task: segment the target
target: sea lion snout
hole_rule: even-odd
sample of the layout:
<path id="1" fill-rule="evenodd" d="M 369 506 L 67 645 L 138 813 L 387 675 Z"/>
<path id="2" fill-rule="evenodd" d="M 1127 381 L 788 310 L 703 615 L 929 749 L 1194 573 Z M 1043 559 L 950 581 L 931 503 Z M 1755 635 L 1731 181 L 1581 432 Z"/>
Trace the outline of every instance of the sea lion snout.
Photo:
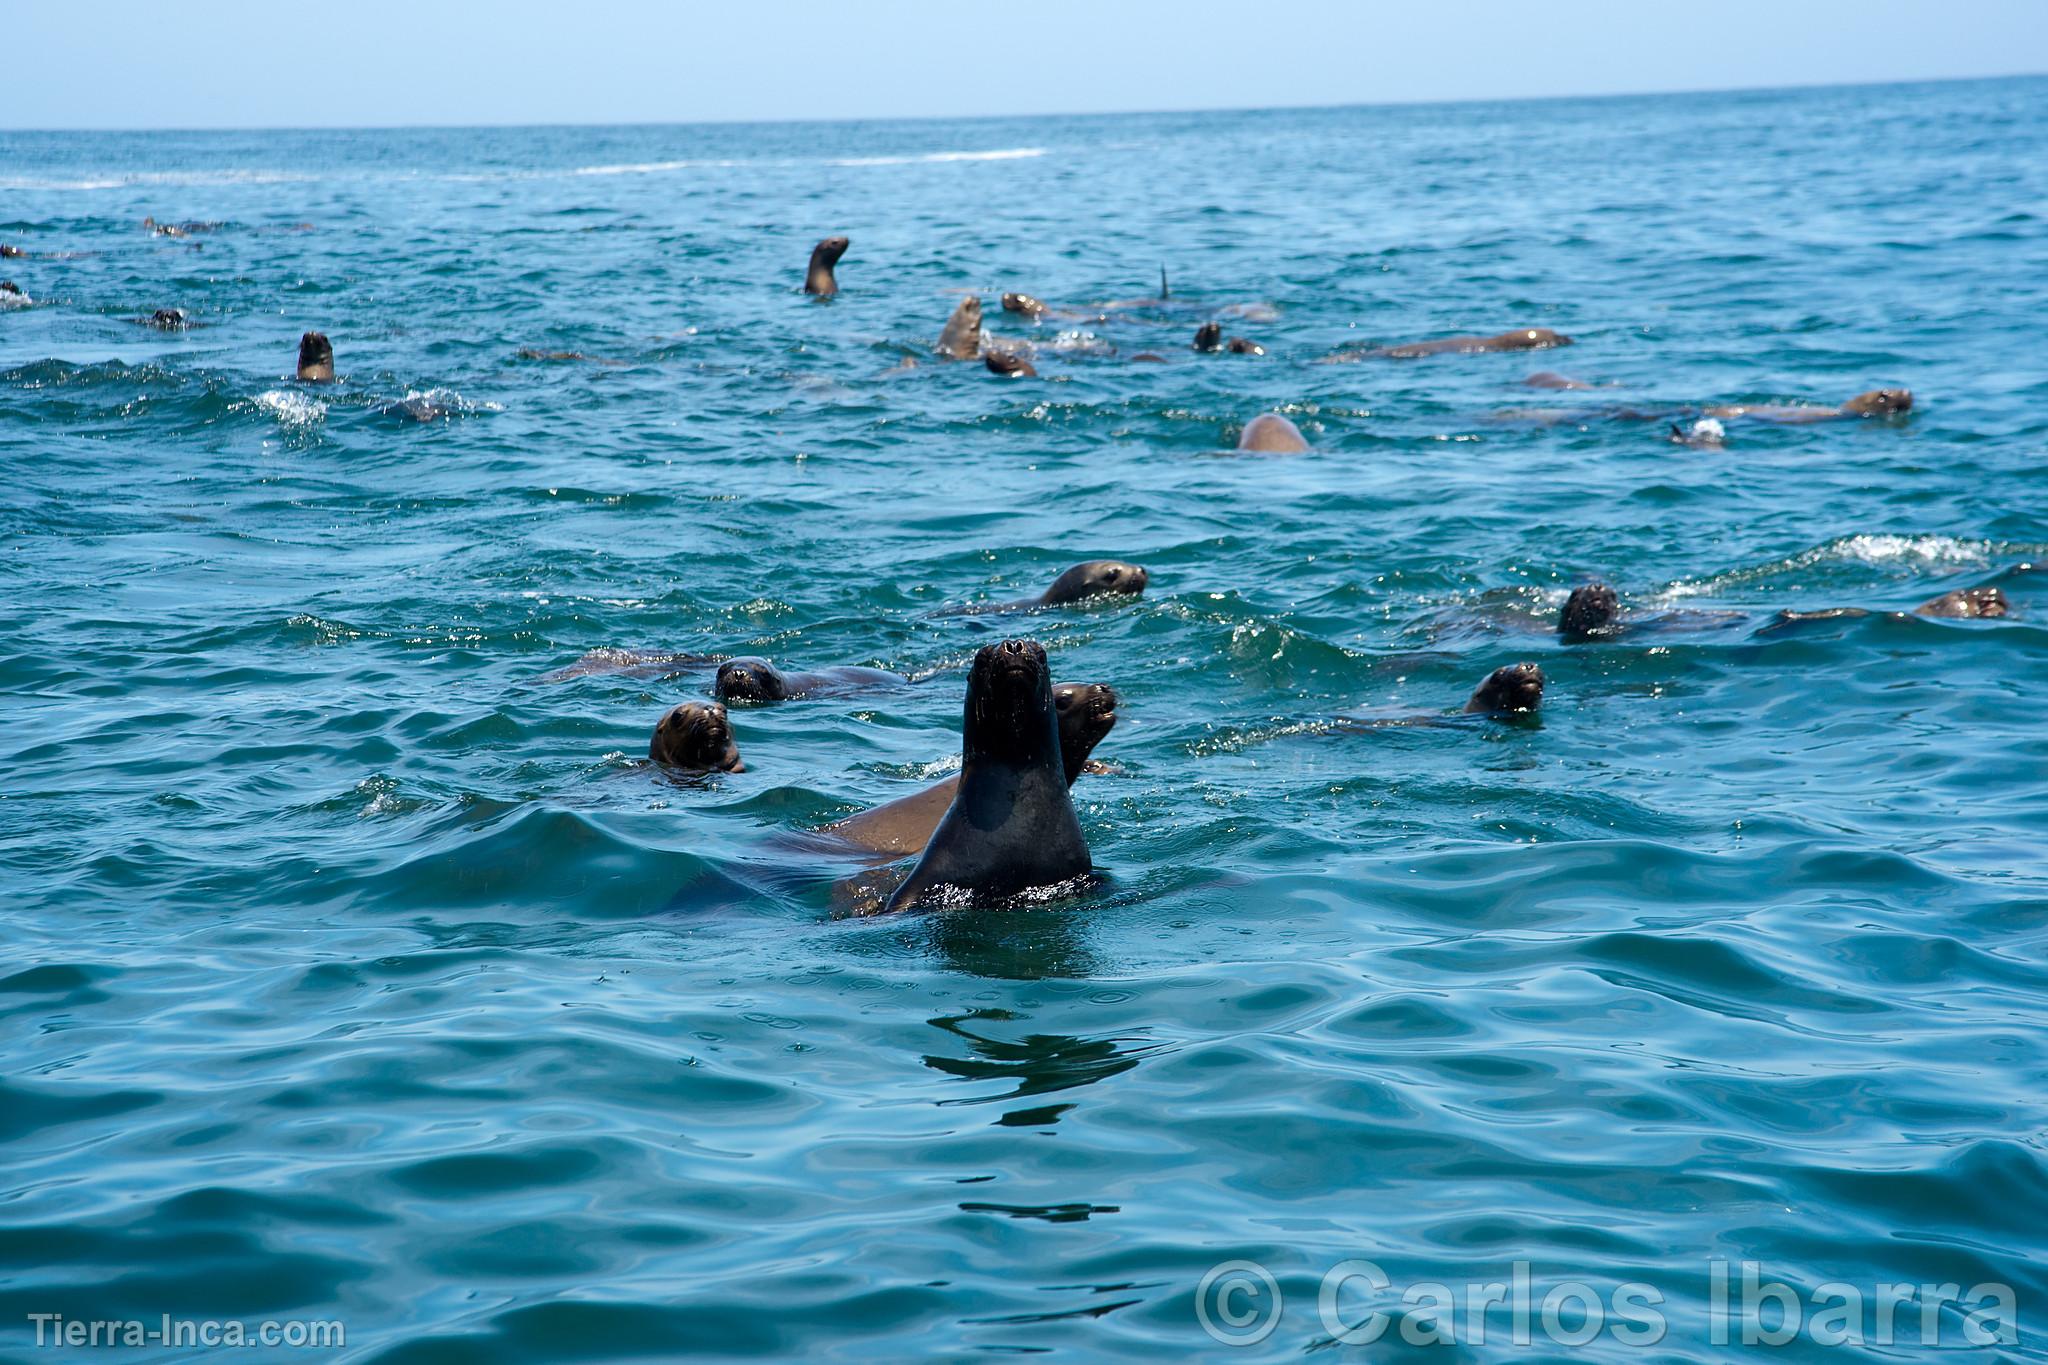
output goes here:
<path id="1" fill-rule="evenodd" d="M 1574 588 L 1567 598 L 1559 618 L 1559 632 L 1569 638 L 1585 638 L 1605 630 L 1613 624 L 1619 610 L 1618 597 L 1614 590 L 1604 583 L 1597 582 Z"/>
<path id="2" fill-rule="evenodd" d="M 1535 663 L 1523 662 L 1498 668 L 1479 685 L 1465 708 L 1468 713 L 1534 712 L 1540 706 L 1546 679 Z"/>

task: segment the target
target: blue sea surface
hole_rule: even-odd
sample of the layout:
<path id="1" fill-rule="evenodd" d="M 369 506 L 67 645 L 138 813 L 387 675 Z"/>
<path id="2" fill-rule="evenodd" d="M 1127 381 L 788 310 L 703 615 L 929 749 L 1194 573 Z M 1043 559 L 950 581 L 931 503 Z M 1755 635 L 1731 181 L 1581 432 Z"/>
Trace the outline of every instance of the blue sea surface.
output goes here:
<path id="1" fill-rule="evenodd" d="M 2048 725 L 2048 363 L 2048 80 L 1459 106 L 821 125 L 0 136 L 1 271 L 34 302 L 0 316 L 0 1355 L 36 1359 L 30 1316 L 342 1321 L 345 1348 L 245 1355 L 401 1363 L 657 1359 L 1292 1359 L 1340 1344 L 1317 1299 L 1333 1267 L 1369 1260 L 1392 1286 L 1339 1285 L 1342 1319 L 1389 1315 L 1378 1357 L 1722 1361 L 1715 1282 L 1748 1261 L 1810 1302 L 1821 1285 L 2007 1285 L 2019 1318 L 2005 1358 L 2042 1357 L 2048 1298 Z M 1019 910 L 845 918 L 843 882 L 864 867 L 804 832 L 956 771 L 966 661 L 1008 631 L 1041 639 L 1061 680 L 1113 683 L 1122 717 L 1073 791 L 1101 882 Z M 763 654 L 794 667 L 865 663 L 923 677 L 898 690 L 732 710 L 745 773 L 678 778 L 644 759 L 654 721 L 708 685 L 702 670 L 546 678 L 600 648 Z M 1537 1286 L 1655 1287 L 1662 1341 L 1512 1344 L 1505 1308 L 1427 1348 L 1405 1287 L 1507 1281 L 1524 1260 Z M 1909 416 L 1800 425 L 1731 420 L 1722 450 L 1671 444 L 1665 423 L 1601 415 L 1718 402 L 1834 404 L 1879 385 L 1913 389 Z M 1143 598 L 1000 619 L 934 614 L 946 605 L 1035 594 L 1069 563 L 1108 555 L 1149 568 Z M 983 297 L 990 335 L 1035 343 L 1038 381 L 937 361 L 930 346 L 963 291 Z M 1315 363 L 1375 343 L 1550 326 L 1577 344 L 1540 353 Z M 1550 679 L 1541 712 L 1510 722 L 1454 715 L 1487 670 L 1526 658 Z M 1552 628 L 1568 588 L 1613 582 L 1638 628 L 1570 646 Z M 1893 1347 L 1794 1340 L 1770 1358 L 1895 1360 L 1924 1350 L 1917 1304 Z M 1286 412 L 1314 445 L 1294 458 L 1231 455 L 1244 421 Z M 1938 593 L 1993 582 L 2014 605 L 1999 621 L 1904 615 Z M 849 234 L 835 300 L 799 292 L 812 243 Z M 1222 311 L 1266 356 L 1196 355 L 1193 328 Z M 298 336 L 331 335 L 340 383 L 292 379 Z M 1033 325 L 995 305 L 1008 289 L 1081 313 Z M 1869 614 L 1776 628 L 1781 609 L 1869 608 Z M 1226 1293 L 1211 1268 L 1236 1260 L 1272 1276 Z M 1962 1306 L 1932 1311 L 1943 1345 L 1964 1345 Z M 1220 1338 L 1264 1312 L 1270 1333 L 1235 1349 Z M 189 310 L 183 333 L 139 325 L 159 307 Z M 1545 368 L 1597 387 L 1529 390 Z M 144 216 L 216 229 L 153 236 Z"/>

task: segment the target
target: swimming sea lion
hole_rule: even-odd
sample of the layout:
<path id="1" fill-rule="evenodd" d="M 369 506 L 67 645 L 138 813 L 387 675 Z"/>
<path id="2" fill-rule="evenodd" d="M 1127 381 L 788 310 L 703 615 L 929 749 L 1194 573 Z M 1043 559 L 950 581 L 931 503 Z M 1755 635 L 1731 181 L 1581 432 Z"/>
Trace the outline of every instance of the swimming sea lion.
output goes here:
<path id="1" fill-rule="evenodd" d="M 863 848 L 889 854 L 910 855 L 922 852 L 953 799 L 960 779 L 957 774 L 919 792 L 884 804 L 825 827 L 824 831 Z M 1069 787 L 1082 772 L 1101 767 L 1089 763 L 1091 752 L 1116 724 L 1117 694 L 1106 684 L 1062 684 L 1054 688 L 1054 708 L 1058 720 L 1062 768 Z"/>
<path id="2" fill-rule="evenodd" d="M 1015 292 L 1011 292 L 1001 295 L 1001 305 L 1004 311 L 1034 318 L 1040 317 L 1048 311 L 1046 305 L 1031 295 Z"/>
<path id="3" fill-rule="evenodd" d="M 937 615 L 958 615 L 1021 611 L 1069 604 L 1101 596 L 1136 596 L 1142 594 L 1149 581 L 1149 574 L 1143 567 L 1122 561 L 1102 560 L 1085 562 L 1068 568 L 1039 597 L 989 604 L 979 604 L 943 609 Z"/>
<path id="4" fill-rule="evenodd" d="M 30 306 L 34 301 L 11 280 L 0 280 L 0 308 L 14 308 Z"/>
<path id="5" fill-rule="evenodd" d="M 1535 711 L 1539 707 L 1546 681 L 1539 667 L 1533 663 L 1524 662 L 1496 669 L 1474 691 L 1463 709 L 1468 714 L 1494 714 Z"/>
<path id="6" fill-rule="evenodd" d="M 1546 328 L 1517 328 L 1490 337 L 1460 336 L 1430 341 L 1406 343 L 1386 348 L 1380 353 L 1391 358 L 1412 358 L 1445 353 L 1486 353 L 1544 349 L 1573 344 L 1571 338 Z"/>
<path id="7" fill-rule="evenodd" d="M 10 244 L 0 243 L 0 258 L 21 258 L 27 255 L 25 251 L 18 247 Z"/>
<path id="8" fill-rule="evenodd" d="M 1725 446 L 1726 428 L 1717 418 L 1705 417 L 1694 421 L 1689 428 L 1683 428 L 1677 423 L 1671 424 L 1669 440 L 1674 443 L 1702 449 L 1719 449 Z"/>
<path id="9" fill-rule="evenodd" d="M 159 308 L 145 321 L 147 325 L 163 330 L 182 330 L 189 325 L 189 317 L 182 308 Z"/>
<path id="10" fill-rule="evenodd" d="M 1220 350 L 1222 345 L 1222 329 L 1220 323 L 1213 321 L 1201 324 L 1194 336 L 1192 347 L 1199 352 L 1212 353 Z"/>
<path id="11" fill-rule="evenodd" d="M 969 296 L 962 299 L 951 315 L 940 336 L 936 348 L 939 353 L 955 360 L 972 360 L 979 354 L 982 319 L 981 303 L 977 297 Z"/>
<path id="12" fill-rule="evenodd" d="M 300 380 L 310 382 L 331 382 L 335 379 L 333 349 L 328 338 L 322 333 L 309 331 L 302 335 L 299 350 L 297 376 Z"/>
<path id="13" fill-rule="evenodd" d="M 979 650 L 969 675 L 962 730 L 963 765 L 953 799 L 912 871 L 883 907 L 887 912 L 911 908 L 951 888 L 978 902 L 1085 876 L 1091 869 L 1091 855 L 1068 793 L 1046 653 L 1036 641 L 1011 639 Z"/>
<path id="14" fill-rule="evenodd" d="M 1957 618 L 1997 618 L 2010 614 L 2010 605 L 2002 590 L 1994 585 L 1956 590 L 1929 600 L 1914 609 L 1914 614 L 1930 617 Z"/>
<path id="15" fill-rule="evenodd" d="M 1804 424 L 1844 418 L 1883 417 L 1909 412 L 1913 406 L 1913 396 L 1908 388 L 1872 390 L 1858 395 L 1835 408 L 1792 405 L 1738 404 L 1706 407 L 1703 411 L 1708 418 L 1748 418 L 1784 424 Z"/>
<path id="16" fill-rule="evenodd" d="M 656 762 L 680 768 L 742 772 L 744 767 L 730 728 L 726 708 L 716 703 L 688 702 L 672 708 L 659 722 L 650 741 L 649 757 Z"/>
<path id="17" fill-rule="evenodd" d="M 1310 447 L 1299 429 L 1287 418 L 1278 414 L 1268 413 L 1259 415 L 1245 425 L 1236 447 L 1240 451 L 1271 453 L 1305 453 Z"/>
<path id="18" fill-rule="evenodd" d="M 1588 390 L 1592 388 L 1591 384 L 1550 371 L 1541 371 L 1531 374 L 1520 382 L 1526 387 L 1561 390 Z"/>
<path id="19" fill-rule="evenodd" d="M 990 350 L 984 356 L 985 367 L 995 374 L 1013 378 L 1037 378 L 1038 373 L 1030 362 L 1021 355 L 1007 351 Z"/>
<path id="20" fill-rule="evenodd" d="M 1561 636 L 1569 641 L 1581 641 L 1612 632 L 1619 610 L 1618 597 L 1612 588 L 1600 581 L 1575 587 L 1570 593 L 1560 614 L 1558 628 Z"/>
<path id="21" fill-rule="evenodd" d="M 837 667 L 805 672 L 783 672 L 769 661 L 756 655 L 728 659 L 718 667 L 713 690 L 721 700 L 763 703 L 826 695 L 837 695 L 905 684 L 909 680 L 899 674 L 865 667 Z"/>
<path id="22" fill-rule="evenodd" d="M 839 291 L 833 268 L 849 247 L 851 241 L 845 236 L 835 236 L 818 241 L 811 254 L 804 283 L 804 292 L 821 297 L 833 297 Z"/>

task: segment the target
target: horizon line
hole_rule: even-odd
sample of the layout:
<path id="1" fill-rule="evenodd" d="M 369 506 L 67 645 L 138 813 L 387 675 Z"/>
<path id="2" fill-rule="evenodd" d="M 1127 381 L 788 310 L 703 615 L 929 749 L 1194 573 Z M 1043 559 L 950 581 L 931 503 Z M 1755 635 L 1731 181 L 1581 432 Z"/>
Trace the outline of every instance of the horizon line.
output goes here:
<path id="1" fill-rule="evenodd" d="M 455 131 L 621 128 L 660 128 L 837 125 L 863 123 L 993 122 L 1026 119 L 1089 119 L 1211 114 L 1248 114 L 1560 102 L 1678 98 L 1707 95 L 1791 93 L 1819 90 L 1871 89 L 1906 86 L 1996 82 L 2048 78 L 2048 71 L 2018 71 L 1987 75 L 1918 77 L 1881 80 L 1820 81 L 1811 83 L 1684 87 L 1585 94 L 1531 94 L 1504 96 L 1397 99 L 1352 102 L 983 114 L 901 114 L 828 117 L 541 122 L 479 122 L 287 125 L 221 124 L 174 127 L 23 127 L 0 130 L 0 136 L 23 134 L 102 134 L 137 135 L 230 132 L 255 133 Z"/>

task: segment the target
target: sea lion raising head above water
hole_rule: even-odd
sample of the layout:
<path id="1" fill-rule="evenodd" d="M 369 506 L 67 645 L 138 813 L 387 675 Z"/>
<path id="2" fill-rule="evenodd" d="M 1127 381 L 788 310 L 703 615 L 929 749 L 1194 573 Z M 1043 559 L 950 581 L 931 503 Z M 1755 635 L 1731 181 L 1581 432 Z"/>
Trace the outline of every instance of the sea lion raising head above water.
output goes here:
<path id="1" fill-rule="evenodd" d="M 979 650 L 970 672 L 962 728 L 963 766 L 953 800 L 911 873 L 888 900 L 886 910 L 909 909 L 949 890 L 978 902 L 1084 877 L 1091 868 L 1090 852 L 1068 794 L 1048 666 L 1043 648 L 1035 641 L 1012 639 Z"/>
<path id="2" fill-rule="evenodd" d="M 955 360 L 972 360 L 979 354 L 982 323 L 982 311 L 979 299 L 969 295 L 957 305 L 941 333 L 935 349 L 942 355 Z"/>
<path id="3" fill-rule="evenodd" d="M 658 723 L 650 743 L 649 755 L 652 760 L 668 766 L 687 769 L 741 772 L 744 768 L 731 731 L 725 706 L 714 703 L 690 702 L 673 707 Z"/>
<path id="4" fill-rule="evenodd" d="M 299 348 L 297 376 L 300 380 L 310 382 L 332 382 L 335 378 L 333 349 L 327 335 L 310 331 L 303 334 Z"/>
<path id="5" fill-rule="evenodd" d="M 833 268 L 850 246 L 849 238 L 842 236 L 834 236 L 819 241 L 814 248 L 809 261 L 804 286 L 805 293 L 823 297 L 831 297 L 839 291 Z"/>
<path id="6" fill-rule="evenodd" d="M 1540 705 L 1545 683 L 1544 675 L 1536 664 L 1524 662 L 1496 669 L 1475 690 L 1463 710 L 1469 714 L 1500 714 L 1535 711 Z"/>
<path id="7" fill-rule="evenodd" d="M 1584 640 L 1613 631 L 1619 609 L 1618 596 L 1612 588 L 1600 581 L 1575 587 L 1569 595 L 1560 614 L 1558 628 L 1561 635 L 1568 640 Z"/>

